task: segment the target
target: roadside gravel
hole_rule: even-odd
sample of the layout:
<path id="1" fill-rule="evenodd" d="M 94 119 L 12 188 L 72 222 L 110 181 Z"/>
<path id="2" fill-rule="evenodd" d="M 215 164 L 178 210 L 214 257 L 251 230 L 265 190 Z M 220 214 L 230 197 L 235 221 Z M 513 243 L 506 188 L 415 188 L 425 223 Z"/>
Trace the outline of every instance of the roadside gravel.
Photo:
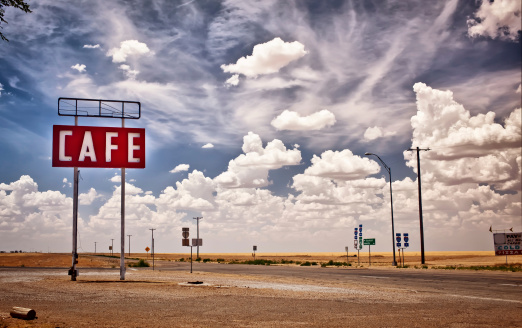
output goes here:
<path id="1" fill-rule="evenodd" d="M 61 269 L 29 270 L 0 270 L 0 327 L 301 327 L 492 327 L 496 326 L 521 327 L 522 302 L 495 304 L 478 299 L 450 298 L 446 295 L 418 290 L 392 288 L 377 282 L 373 285 L 362 285 L 353 283 L 348 280 L 334 283 L 311 279 L 306 280 L 289 277 L 276 278 L 272 277 L 207 273 L 202 272 L 193 274 L 181 272 L 128 269 L 125 281 L 119 281 L 119 270 L 84 270 L 75 283 Z M 14 305 L 35 309 L 38 319 L 29 322 L 9 317 L 9 311 Z M 189 285 L 187 282 L 202 281 L 202 285 Z M 498 317 L 498 310 L 503 310 L 502 317 Z"/>

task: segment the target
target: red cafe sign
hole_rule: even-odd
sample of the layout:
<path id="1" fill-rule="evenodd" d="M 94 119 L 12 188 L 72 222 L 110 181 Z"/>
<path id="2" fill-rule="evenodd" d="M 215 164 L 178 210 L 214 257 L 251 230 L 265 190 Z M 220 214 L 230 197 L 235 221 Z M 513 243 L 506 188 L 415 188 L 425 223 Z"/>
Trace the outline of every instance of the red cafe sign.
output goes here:
<path id="1" fill-rule="evenodd" d="M 53 134 L 52 167 L 85 167 L 108 168 L 145 168 L 145 129 L 136 128 L 99 127 L 83 126 L 75 126 L 53 125 Z"/>

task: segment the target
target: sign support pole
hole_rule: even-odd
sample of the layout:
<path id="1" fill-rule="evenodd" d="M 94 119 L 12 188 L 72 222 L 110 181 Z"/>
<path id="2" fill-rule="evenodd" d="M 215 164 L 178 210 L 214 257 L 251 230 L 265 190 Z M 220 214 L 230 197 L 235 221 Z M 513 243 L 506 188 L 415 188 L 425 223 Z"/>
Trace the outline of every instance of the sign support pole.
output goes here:
<path id="1" fill-rule="evenodd" d="M 369 248 L 369 266 L 371 266 L 371 246 L 369 245 L 368 244 Z"/>
<path id="2" fill-rule="evenodd" d="M 197 221 L 197 238 L 198 242 L 197 247 L 197 258 L 199 258 L 199 221 L 203 218 L 201 217 L 196 217 L 192 219 L 198 220 Z"/>
<path id="3" fill-rule="evenodd" d="M 125 179 L 125 168 L 121 168 L 121 241 L 120 264 L 120 280 L 125 280 L 125 262 L 124 258 L 125 254 Z M 125 126 L 125 121 L 122 117 L 122 128 L 126 127 Z"/>
<path id="4" fill-rule="evenodd" d="M 153 272 L 155 268 L 154 261 L 155 250 L 154 243 L 154 239 L 153 234 L 154 230 L 157 230 L 154 228 L 150 228 L 149 230 L 151 230 L 152 234 L 151 246 L 152 245 L 151 251 L 153 263 Z"/>
<path id="5" fill-rule="evenodd" d="M 77 260 L 78 256 L 77 251 L 77 229 L 78 207 L 78 178 L 79 172 L 78 167 L 74 167 L 74 174 L 73 205 L 73 222 L 72 251 L 72 260 L 71 277 L 71 281 L 76 281 L 77 272 L 76 269 Z M 78 124 L 78 117 L 75 116 L 75 126 L 79 125 Z"/>

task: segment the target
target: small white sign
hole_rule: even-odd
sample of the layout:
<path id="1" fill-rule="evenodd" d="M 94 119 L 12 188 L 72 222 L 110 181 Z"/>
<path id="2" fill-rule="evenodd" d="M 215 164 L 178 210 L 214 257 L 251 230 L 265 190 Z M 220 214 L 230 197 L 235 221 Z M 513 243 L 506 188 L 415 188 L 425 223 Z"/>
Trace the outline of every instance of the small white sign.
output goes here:
<path id="1" fill-rule="evenodd" d="M 201 238 L 200 239 L 194 238 L 192 240 L 192 246 L 203 246 L 203 242 Z"/>

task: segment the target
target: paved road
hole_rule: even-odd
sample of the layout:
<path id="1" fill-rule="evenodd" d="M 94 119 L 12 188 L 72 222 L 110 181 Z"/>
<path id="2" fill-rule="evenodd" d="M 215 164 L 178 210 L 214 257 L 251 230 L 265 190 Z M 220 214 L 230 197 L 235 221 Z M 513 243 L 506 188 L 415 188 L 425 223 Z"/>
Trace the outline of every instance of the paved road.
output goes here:
<path id="1" fill-rule="evenodd" d="M 324 268 L 318 267 L 241 265 L 194 262 L 193 267 L 194 272 L 205 272 L 236 275 L 247 275 L 277 279 L 288 277 L 302 279 L 303 283 L 315 284 L 328 283 L 334 284 L 353 283 L 364 286 L 401 289 L 418 292 L 432 293 L 449 297 L 461 297 L 480 300 L 511 302 L 522 304 L 522 272 L 502 272 L 454 270 L 379 268 Z M 159 261 L 155 269 L 159 271 L 175 271 L 190 272 L 190 263 Z M 0 267 L 0 271 L 19 271 L 34 272 L 48 270 L 54 271 L 58 268 L 14 268 Z M 106 269 L 92 268 L 80 268 L 80 274 L 92 271 L 106 270 L 119 272 L 119 268 Z M 152 268 L 139 268 L 138 270 L 152 270 Z M 57 270 L 63 270 L 67 275 L 67 268 Z"/>
<path id="2" fill-rule="evenodd" d="M 282 266 L 237 265 L 227 264 L 205 263 L 193 263 L 193 271 L 209 272 L 227 274 L 235 274 L 272 277 L 290 277 L 303 279 L 303 281 L 323 281 L 333 283 L 339 283 L 348 282 L 367 285 L 377 285 L 389 288 L 402 288 L 412 290 L 436 293 L 444 293 L 450 296 L 456 296 L 520 302 L 522 305 L 522 273 L 518 272 L 467 271 L 461 270 L 412 269 L 352 268 L 326 268 L 316 267 Z M 160 262 L 156 270 L 190 271 L 190 263 L 170 262 Z"/>

